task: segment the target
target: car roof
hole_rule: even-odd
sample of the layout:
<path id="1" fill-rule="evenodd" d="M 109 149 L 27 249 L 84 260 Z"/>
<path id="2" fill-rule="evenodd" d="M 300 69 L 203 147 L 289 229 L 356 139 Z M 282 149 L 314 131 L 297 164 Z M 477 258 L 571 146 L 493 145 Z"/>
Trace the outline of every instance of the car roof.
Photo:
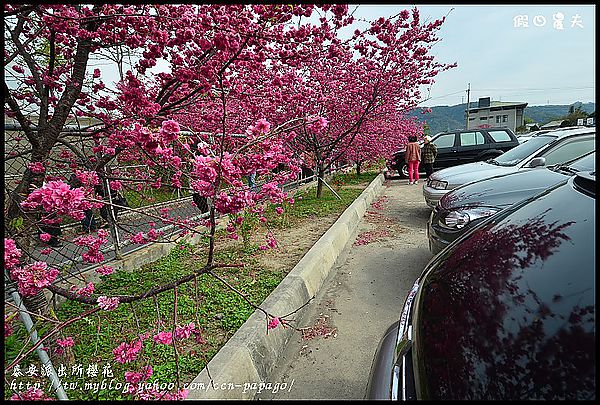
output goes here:
<path id="1" fill-rule="evenodd" d="M 483 131 L 492 131 L 503 130 L 507 130 L 511 132 L 510 128 L 504 127 L 491 127 L 487 128 L 481 128 L 457 129 L 453 129 L 436 133 L 433 137 L 437 137 L 438 135 L 454 133 L 458 132 L 462 132 Z"/>
<path id="2" fill-rule="evenodd" d="M 548 132 L 540 133 L 535 134 L 531 136 L 532 138 L 536 137 L 545 136 L 552 136 L 556 137 L 560 139 L 569 136 L 584 134 L 595 134 L 595 127 L 576 126 L 578 127 L 568 127 L 552 130 Z"/>

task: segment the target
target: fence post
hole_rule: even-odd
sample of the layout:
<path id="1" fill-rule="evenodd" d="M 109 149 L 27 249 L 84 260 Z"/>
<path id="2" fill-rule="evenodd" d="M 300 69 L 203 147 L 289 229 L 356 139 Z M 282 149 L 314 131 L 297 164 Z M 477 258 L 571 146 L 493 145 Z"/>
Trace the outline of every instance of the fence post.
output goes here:
<path id="1" fill-rule="evenodd" d="M 105 196 L 108 196 L 108 200 L 109 204 L 108 211 L 109 224 L 115 252 L 116 259 L 122 259 L 122 256 L 120 246 L 120 240 L 118 231 L 117 226 L 117 220 L 115 216 L 115 210 L 113 206 L 112 196 L 110 190 L 110 186 L 107 178 L 104 182 Z"/>
<path id="2" fill-rule="evenodd" d="M 33 322 L 17 290 L 14 282 L 9 278 L 7 270 L 5 268 L 5 284 L 7 291 L 11 296 L 18 309 L 20 319 L 30 336 L 32 345 L 38 343 L 39 339 L 37 332 L 34 327 Z M 41 362 L 45 368 L 51 381 L 52 386 L 60 400 L 69 400 L 66 394 L 50 359 L 43 345 L 37 347 L 36 351 Z"/>

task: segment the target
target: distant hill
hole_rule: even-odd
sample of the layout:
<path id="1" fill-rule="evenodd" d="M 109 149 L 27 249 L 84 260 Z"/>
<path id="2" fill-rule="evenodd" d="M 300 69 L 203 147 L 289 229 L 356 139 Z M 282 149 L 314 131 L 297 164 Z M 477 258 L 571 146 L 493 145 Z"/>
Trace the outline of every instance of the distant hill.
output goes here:
<path id="1" fill-rule="evenodd" d="M 426 122 L 429 126 L 431 135 L 441 132 L 454 129 L 464 129 L 465 125 L 465 117 L 466 103 L 453 106 L 440 106 L 430 107 L 432 112 L 423 114 L 420 109 L 412 112 L 409 116 L 415 116 L 420 122 Z M 545 124 L 551 121 L 559 119 L 567 115 L 571 105 L 545 105 L 543 106 L 529 106 L 525 108 L 524 115 L 528 118 L 541 125 Z M 586 103 L 576 102 L 572 104 L 575 108 L 581 105 L 581 109 L 589 114 L 595 111 L 595 103 Z M 477 103 L 471 103 L 471 108 L 476 107 Z"/>

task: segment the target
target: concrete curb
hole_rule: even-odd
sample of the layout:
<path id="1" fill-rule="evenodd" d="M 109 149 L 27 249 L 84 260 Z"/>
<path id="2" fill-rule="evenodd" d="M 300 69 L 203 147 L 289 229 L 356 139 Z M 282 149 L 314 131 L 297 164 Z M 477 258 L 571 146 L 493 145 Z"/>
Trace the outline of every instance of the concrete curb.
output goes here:
<path id="1" fill-rule="evenodd" d="M 266 384 L 280 384 L 268 380 L 279 355 L 295 332 L 293 329 L 279 327 L 267 332 L 266 315 L 256 310 L 219 351 L 187 388 L 189 392 L 188 399 L 253 399 L 258 389 L 269 389 Z M 366 211 L 370 204 L 379 193 L 383 185 L 384 175 L 380 173 L 361 194 L 342 214 L 329 230 L 327 230 L 260 306 L 270 314 L 283 316 L 297 310 L 318 292 Z M 293 314 L 296 319 L 301 319 L 306 307 Z M 280 382 L 283 391 L 285 382 Z"/>

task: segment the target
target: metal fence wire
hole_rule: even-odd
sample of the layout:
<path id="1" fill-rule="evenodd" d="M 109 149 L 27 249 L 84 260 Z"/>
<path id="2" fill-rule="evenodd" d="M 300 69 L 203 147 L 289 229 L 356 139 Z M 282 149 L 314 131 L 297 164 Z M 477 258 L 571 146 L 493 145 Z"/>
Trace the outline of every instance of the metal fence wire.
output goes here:
<path id="1" fill-rule="evenodd" d="M 199 209 L 191 196 L 174 190 L 170 199 L 165 202 L 144 206 L 139 209 L 127 209 L 115 214 L 113 210 L 107 209 L 102 213 L 97 210 L 92 211 L 98 226 L 102 225 L 109 233 L 107 245 L 101 250 L 106 262 L 146 247 L 149 243 L 139 244 L 130 242 L 130 237 L 140 232 L 146 233 L 151 229 L 150 222 L 141 218 L 153 217 L 156 232 L 162 232 L 162 237 L 151 243 L 168 241 L 170 237 L 182 231 L 180 227 L 162 219 L 163 210 L 168 209 L 171 218 L 187 219 L 193 222 L 208 216 L 210 201 Z M 86 234 L 80 222 L 67 220 L 59 226 L 61 243 L 57 246 L 51 246 L 41 241 L 35 231 L 31 234 L 33 250 L 31 260 L 45 261 L 48 265 L 61 271 L 58 282 L 95 268 L 98 264 L 84 262 L 83 255 L 88 248 L 76 245 L 73 240 L 76 236 Z M 31 158 L 30 147 L 24 134 L 17 125 L 5 123 L 4 187 L 5 207 L 6 211 L 8 197 L 18 184 Z M 71 174 L 64 157 L 68 149 L 64 144 L 58 144 L 53 150 L 49 160 L 53 162 L 53 167 L 46 172 L 46 176 L 56 176 L 68 181 Z M 313 170 L 303 170 L 298 180 L 282 185 L 284 191 L 290 191 L 302 185 L 317 180 Z M 90 149 L 94 145 L 88 140 L 83 140 L 78 135 L 81 131 L 76 128 L 66 127 L 64 136 L 71 142 L 78 143 L 83 150 Z M 116 162 L 109 168 L 117 173 L 137 169 L 147 170 L 147 166 L 123 166 Z M 107 214 L 113 216 L 103 223 L 101 218 Z M 112 197 L 109 193 L 105 198 L 111 203 Z M 257 188 L 262 185 L 260 181 L 256 183 Z"/>

